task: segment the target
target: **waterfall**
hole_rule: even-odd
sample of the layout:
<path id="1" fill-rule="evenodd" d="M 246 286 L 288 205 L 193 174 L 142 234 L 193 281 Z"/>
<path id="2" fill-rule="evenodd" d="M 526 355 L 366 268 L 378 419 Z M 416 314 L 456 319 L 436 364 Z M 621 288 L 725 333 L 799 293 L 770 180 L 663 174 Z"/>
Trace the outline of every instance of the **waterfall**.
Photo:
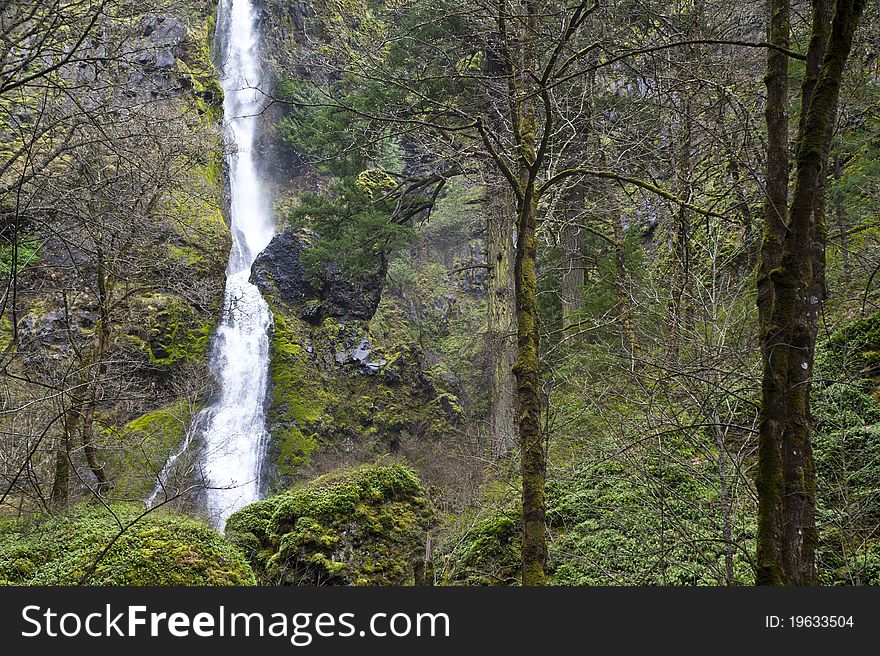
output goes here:
<path id="1" fill-rule="evenodd" d="M 232 245 L 226 272 L 227 278 L 222 317 L 212 344 L 211 365 L 221 387 L 217 399 L 198 415 L 179 453 L 166 465 L 156 490 L 147 503 L 153 505 L 169 468 L 188 446 L 196 432 L 201 438 L 200 460 L 206 486 L 205 498 L 209 519 L 216 528 L 222 529 L 230 513 L 259 499 L 261 470 L 268 439 L 264 414 L 269 354 L 269 333 L 273 316 L 256 286 L 249 283 L 250 271 L 255 258 L 270 242 L 274 229 L 270 210 L 255 165 L 253 152 L 257 117 L 264 108 L 266 100 L 259 90 L 260 78 L 254 10 L 249 0 L 221 0 L 217 9 L 216 38 L 220 46 L 217 67 L 224 92 L 224 126 L 229 187 Z"/>

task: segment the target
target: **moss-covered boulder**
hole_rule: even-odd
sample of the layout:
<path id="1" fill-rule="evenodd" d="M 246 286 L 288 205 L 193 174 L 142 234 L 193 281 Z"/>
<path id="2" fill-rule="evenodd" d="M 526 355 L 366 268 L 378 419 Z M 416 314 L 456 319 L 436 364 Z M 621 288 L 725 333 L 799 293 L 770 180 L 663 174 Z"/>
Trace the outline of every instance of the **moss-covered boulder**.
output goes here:
<path id="1" fill-rule="evenodd" d="M 399 465 L 386 466 L 366 465 L 325 475 L 307 484 L 251 505 L 232 515 L 226 525 L 226 538 L 244 550 L 258 577 L 267 583 L 285 585 L 405 585 L 414 583 L 416 570 L 424 557 L 427 532 L 434 523 L 434 515 L 421 482 L 412 470 Z"/>
<path id="2" fill-rule="evenodd" d="M 154 511 L 131 524 L 143 511 L 143 507 L 135 504 L 113 505 L 112 512 L 101 505 L 79 504 L 63 515 L 45 515 L 23 519 L 0 520 L 0 585 L 75 585 L 93 568 L 85 582 L 91 585 L 160 585 L 164 586 L 199 585 L 211 586 L 256 584 L 254 574 L 242 554 L 206 525 L 185 517 Z"/>

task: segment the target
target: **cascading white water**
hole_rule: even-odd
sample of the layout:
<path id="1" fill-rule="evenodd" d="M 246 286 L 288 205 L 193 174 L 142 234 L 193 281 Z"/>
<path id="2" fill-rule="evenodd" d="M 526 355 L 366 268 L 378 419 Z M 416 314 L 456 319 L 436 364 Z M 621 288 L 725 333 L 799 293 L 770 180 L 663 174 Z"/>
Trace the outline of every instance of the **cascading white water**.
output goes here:
<path id="1" fill-rule="evenodd" d="M 228 264 L 223 316 L 215 339 L 212 363 L 220 378 L 221 393 L 216 403 L 207 409 L 204 437 L 204 469 L 207 485 L 207 505 L 211 522 L 222 528 L 230 513 L 259 499 L 261 466 L 267 440 L 264 411 L 269 353 L 268 333 L 272 320 L 268 306 L 257 288 L 248 282 L 254 259 L 271 241 L 275 229 L 255 165 L 253 150 L 257 118 L 265 106 L 265 95 L 261 93 L 254 10 L 249 0 L 222 0 L 218 7 L 217 36 L 221 43 L 220 78 L 224 93 L 224 120 L 227 142 L 227 160 L 230 182 L 232 248 Z"/>
<path id="2" fill-rule="evenodd" d="M 272 219 L 255 165 L 253 154 L 256 120 L 265 105 L 264 96 L 259 89 L 260 80 L 254 10 L 249 0 L 222 0 L 218 6 L 216 37 L 220 45 L 220 60 L 216 63 L 224 93 L 224 122 L 230 189 L 232 247 L 228 263 L 223 313 L 213 344 L 211 363 L 220 383 L 220 393 L 216 401 L 200 413 L 179 453 L 171 459 L 160 476 L 160 484 L 147 503 L 153 504 L 169 468 L 186 449 L 196 432 L 204 439 L 200 457 L 206 485 L 206 504 L 211 524 L 221 529 L 232 512 L 259 499 L 261 467 L 267 441 L 264 410 L 267 383 L 269 336 L 272 317 L 267 304 L 256 287 L 248 282 L 254 258 L 269 244 L 274 232 Z"/>

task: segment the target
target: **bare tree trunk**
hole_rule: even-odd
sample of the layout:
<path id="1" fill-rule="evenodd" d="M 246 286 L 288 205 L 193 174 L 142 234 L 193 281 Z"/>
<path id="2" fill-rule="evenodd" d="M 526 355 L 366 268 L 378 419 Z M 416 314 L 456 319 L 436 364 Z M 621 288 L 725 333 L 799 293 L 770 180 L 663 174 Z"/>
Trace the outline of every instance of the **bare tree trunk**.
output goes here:
<path id="1" fill-rule="evenodd" d="M 641 350 L 634 322 L 632 304 L 629 291 L 630 276 L 627 267 L 626 236 L 622 212 L 611 180 L 603 179 L 598 181 L 605 197 L 609 219 L 612 226 L 612 239 L 614 251 L 615 269 L 614 285 L 618 306 L 618 315 L 620 319 L 621 333 L 625 347 L 630 356 L 633 371 L 641 355 Z M 597 117 L 595 102 L 591 102 L 591 125 L 596 152 L 596 159 L 602 169 L 608 169 L 608 159 L 600 137 L 601 129 Z M 588 81 L 591 96 L 595 87 L 595 71 Z"/>
<path id="2" fill-rule="evenodd" d="M 487 256 L 489 271 L 487 298 L 487 342 L 492 362 L 492 374 L 490 384 L 490 406 L 489 413 L 492 451 L 495 458 L 505 456 L 516 444 L 515 382 L 513 368 L 516 358 L 516 312 L 513 269 L 513 227 L 516 211 L 509 188 L 501 181 L 487 187 Z"/>
<path id="3" fill-rule="evenodd" d="M 68 409 L 63 422 L 63 434 L 57 440 L 54 456 L 54 470 L 53 483 L 50 498 L 50 505 L 54 508 L 60 508 L 66 505 L 69 499 L 70 465 L 70 448 L 71 438 L 76 428 L 76 417 L 74 409 Z"/>
<path id="4" fill-rule="evenodd" d="M 568 190 L 565 196 L 565 211 L 566 221 L 561 233 L 564 258 L 560 292 L 562 303 L 563 328 L 571 327 L 573 315 L 584 307 L 583 289 L 585 282 L 583 259 L 583 233 L 581 227 L 575 224 L 574 217 L 581 213 L 583 207 L 584 197 L 584 188 L 578 185 Z"/>
<path id="5" fill-rule="evenodd" d="M 629 292 L 629 274 L 627 270 L 626 255 L 626 237 L 620 217 L 612 215 L 615 262 L 615 288 L 618 304 L 618 314 L 620 318 L 623 337 L 634 368 L 641 355 L 641 350 L 633 319 L 633 310 Z M 604 181 L 609 196 L 611 195 L 610 184 Z"/>
<path id="6" fill-rule="evenodd" d="M 109 489 L 109 483 L 94 443 L 94 417 L 97 404 L 102 395 L 103 382 L 107 372 L 105 354 L 110 335 L 109 298 L 111 283 L 106 273 L 102 248 L 100 243 L 97 248 L 98 269 L 97 274 L 97 285 L 99 300 L 99 316 L 90 353 L 89 361 L 84 371 L 94 368 L 94 373 L 88 385 L 87 399 L 83 406 L 81 438 L 87 463 L 96 480 L 95 494 L 102 495 Z"/>
<path id="7" fill-rule="evenodd" d="M 672 266 L 670 311 L 669 320 L 669 347 L 672 358 L 677 359 L 680 349 L 682 328 L 690 325 L 693 320 L 693 310 L 690 303 L 690 261 L 691 257 L 690 236 L 690 212 L 682 205 L 677 210 L 671 236 Z M 677 139 L 678 143 L 676 183 L 678 197 L 690 202 L 691 196 L 690 172 L 691 166 L 691 132 L 690 99 L 684 98 L 684 114 L 679 125 Z"/>

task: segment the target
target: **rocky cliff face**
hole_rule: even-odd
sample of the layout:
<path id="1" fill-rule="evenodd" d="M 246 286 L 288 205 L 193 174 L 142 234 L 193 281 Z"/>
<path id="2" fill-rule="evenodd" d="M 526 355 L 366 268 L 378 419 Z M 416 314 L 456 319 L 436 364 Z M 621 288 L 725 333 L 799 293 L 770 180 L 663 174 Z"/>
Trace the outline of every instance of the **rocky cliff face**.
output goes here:
<path id="1" fill-rule="evenodd" d="M 461 415 L 455 397 L 435 387 L 420 350 L 399 332 L 388 332 L 387 317 L 377 316 L 384 274 L 361 280 L 348 279 L 334 268 L 326 269 L 315 283 L 308 277 L 301 258 L 309 243 L 290 228 L 279 233 L 254 264 L 251 276 L 270 304 L 274 315 L 270 370 L 272 382 L 268 417 L 273 446 L 267 468 L 276 488 L 297 479 L 307 478 L 340 466 L 357 464 L 387 453 L 398 453 L 417 463 L 454 431 Z"/>
<path id="2" fill-rule="evenodd" d="M 109 17 L 89 45 L 83 62 L 59 73 L 74 80 L 64 105 L 46 108 L 68 140 L 66 155 L 37 170 L 32 188 L 25 189 L 39 209 L 30 209 L 18 224 L 30 254 L 18 271 L 16 309 L 3 315 L 14 324 L 15 349 L 8 352 L 8 369 L 23 380 L 9 395 L 12 408 L 22 399 L 30 399 L 16 420 L 31 428 L 62 412 L 72 431 L 70 492 L 74 498 L 95 480 L 84 459 L 79 434 L 91 435 L 97 462 L 112 483 L 110 497 L 130 499 L 145 495 L 155 483 L 155 474 L 178 446 L 195 411 L 210 390 L 207 360 L 208 341 L 220 309 L 230 237 L 223 216 L 222 143 L 217 122 L 222 98 L 209 57 L 213 7 L 208 3 L 182 2 L 173 10 L 157 1 L 146 14 Z M 65 422 L 56 420 L 42 439 L 45 452 L 52 453 Z M 51 461 L 47 458 L 39 475 L 39 485 L 52 486 Z M 0 196 L 0 214 L 5 222 L 8 196 Z M 46 393 L 45 389 L 60 390 L 63 402 Z"/>
<path id="3" fill-rule="evenodd" d="M 374 460 L 377 455 L 393 453 L 423 468 L 456 431 L 462 417 L 456 394 L 448 386 L 437 384 L 423 351 L 407 328 L 405 314 L 392 304 L 383 302 L 386 268 L 384 256 L 375 268 L 376 274 L 354 279 L 330 262 L 311 274 L 303 263 L 314 235 L 283 226 L 287 209 L 297 204 L 300 193 L 325 190 L 334 179 L 333 172 L 320 172 L 308 164 L 308 154 L 296 152 L 279 137 L 278 125 L 290 108 L 277 102 L 262 116 L 260 146 L 262 168 L 271 183 L 280 231 L 254 263 L 251 278 L 269 302 L 275 316 L 271 355 L 271 382 L 269 417 L 273 446 L 268 465 L 276 489 L 298 479 L 306 479 L 336 468 Z M 322 0 L 290 2 L 263 0 L 257 3 L 265 65 L 275 85 L 287 81 L 316 84 L 327 81 L 335 48 L 345 39 L 364 36 L 352 27 L 363 9 L 357 1 L 350 6 Z"/>

